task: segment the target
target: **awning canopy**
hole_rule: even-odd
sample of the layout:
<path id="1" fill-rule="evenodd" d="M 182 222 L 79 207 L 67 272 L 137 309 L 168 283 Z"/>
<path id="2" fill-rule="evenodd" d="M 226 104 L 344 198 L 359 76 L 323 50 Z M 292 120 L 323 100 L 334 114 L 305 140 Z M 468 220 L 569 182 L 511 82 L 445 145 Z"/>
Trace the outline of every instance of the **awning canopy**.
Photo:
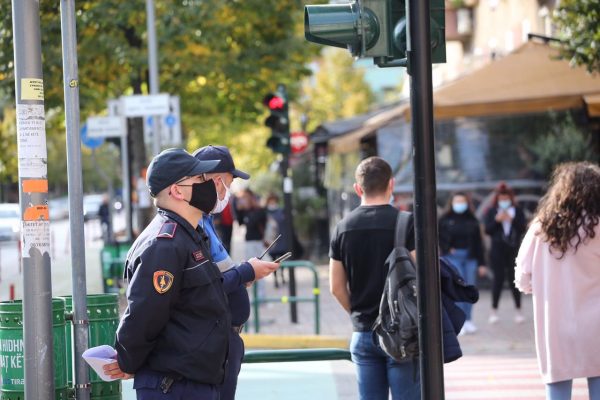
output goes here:
<path id="1" fill-rule="evenodd" d="M 490 63 L 466 76 L 450 83 L 434 91 L 434 115 L 435 119 L 489 115 L 516 114 L 584 107 L 584 97 L 592 95 L 600 96 L 600 77 L 591 75 L 582 67 L 571 68 L 567 60 L 559 60 L 557 50 L 545 44 L 541 44 L 530 41 L 506 56 Z"/>
<path id="2" fill-rule="evenodd" d="M 535 43 L 530 41 L 511 53 L 465 76 L 434 90 L 433 97 L 435 119 L 519 114 L 587 107 L 589 116 L 600 117 L 600 76 L 593 76 L 581 67 L 571 68 L 567 60 L 559 60 L 557 50 L 546 44 Z M 360 144 L 360 139 L 371 134 L 381 127 L 399 118 L 410 119 L 410 103 L 405 103 L 367 119 L 356 129 L 329 141 L 332 151 L 345 152 L 357 149 Z"/>

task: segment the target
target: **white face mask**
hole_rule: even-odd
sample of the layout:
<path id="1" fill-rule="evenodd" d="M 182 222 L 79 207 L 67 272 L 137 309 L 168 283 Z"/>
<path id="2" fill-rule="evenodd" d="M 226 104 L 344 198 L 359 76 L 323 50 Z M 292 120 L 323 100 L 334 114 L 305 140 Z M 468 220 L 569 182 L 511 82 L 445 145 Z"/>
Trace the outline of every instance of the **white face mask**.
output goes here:
<path id="1" fill-rule="evenodd" d="M 231 195 L 230 190 L 227 186 L 222 178 L 219 178 L 225 189 L 224 199 L 220 200 L 217 195 L 217 201 L 215 205 L 215 206 L 211 212 L 211 214 L 216 214 L 220 213 L 225 209 L 228 204 Z"/>

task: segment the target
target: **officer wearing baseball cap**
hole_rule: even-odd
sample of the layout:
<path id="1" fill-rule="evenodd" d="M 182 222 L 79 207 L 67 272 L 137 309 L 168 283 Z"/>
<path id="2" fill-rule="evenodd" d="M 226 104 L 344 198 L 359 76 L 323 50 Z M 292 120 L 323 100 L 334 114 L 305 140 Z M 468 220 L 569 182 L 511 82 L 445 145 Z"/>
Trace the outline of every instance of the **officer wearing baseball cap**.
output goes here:
<path id="1" fill-rule="evenodd" d="M 237 380 L 244 354 L 244 344 L 240 335 L 243 326 L 249 318 L 250 312 L 250 306 L 249 297 L 245 286 L 241 285 L 232 291 L 227 293 L 232 319 L 232 329 L 230 333 L 230 340 L 228 369 L 225 380 L 220 389 L 221 400 L 234 400 L 236 391 Z M 211 214 L 218 214 L 227 206 L 230 198 L 230 186 L 234 178 L 249 179 L 249 174 L 236 169 L 233 159 L 228 148 L 224 146 L 217 146 L 209 145 L 196 150 L 193 154 L 199 161 L 214 160 L 219 160 L 219 165 L 212 170 L 207 176 L 216 182 L 218 198 L 217 205 Z M 232 260 L 217 234 L 214 224 L 212 215 L 205 214 L 200 222 L 211 243 L 211 254 L 221 271 L 226 271 L 234 265 Z"/>
<path id="2" fill-rule="evenodd" d="M 137 392 L 137 398 L 143 400 L 155 399 L 159 395 L 164 399 L 199 398 L 213 400 L 219 398 L 219 388 L 225 377 L 231 320 L 225 291 L 228 286 L 238 286 L 268 274 L 277 264 L 257 268 L 246 262 L 223 275 L 212 260 L 206 236 L 198 226 L 198 221 L 213 209 L 217 198 L 215 182 L 205 176 L 217 166 L 219 161 L 200 161 L 182 149 L 168 149 L 156 156 L 149 165 L 147 173 L 147 185 L 158 209 L 157 215 L 134 242 L 128 254 L 125 267 L 125 277 L 129 284 L 127 295 L 128 306 L 118 328 L 116 338 L 117 361 L 105 367 L 105 373 L 114 378 L 128 379 L 135 374 L 134 388 Z"/>

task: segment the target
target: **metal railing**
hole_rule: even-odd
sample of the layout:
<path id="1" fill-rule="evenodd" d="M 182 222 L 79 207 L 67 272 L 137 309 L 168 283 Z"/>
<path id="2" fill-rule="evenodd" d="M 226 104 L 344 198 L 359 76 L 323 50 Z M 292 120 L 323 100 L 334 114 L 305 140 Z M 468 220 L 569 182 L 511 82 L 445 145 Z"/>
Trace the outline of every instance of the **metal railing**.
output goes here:
<path id="1" fill-rule="evenodd" d="M 254 325 L 255 334 L 260 332 L 260 304 L 265 303 L 274 302 L 286 304 L 290 303 L 313 302 L 315 309 L 315 334 L 320 334 L 320 312 L 319 299 L 320 294 L 318 274 L 314 264 L 312 262 L 304 260 L 295 260 L 293 261 L 285 261 L 281 264 L 280 269 L 308 268 L 313 273 L 313 282 L 312 297 L 293 296 L 267 297 L 261 298 L 258 294 L 258 289 L 256 284 L 253 285 L 253 297 L 252 301 Z"/>
<path id="2" fill-rule="evenodd" d="M 321 361 L 340 360 L 351 360 L 351 356 L 349 350 L 336 348 L 324 348 L 322 349 L 295 349 L 273 350 L 252 350 L 246 351 L 243 361 L 245 363 L 258 363 L 281 362 Z"/>

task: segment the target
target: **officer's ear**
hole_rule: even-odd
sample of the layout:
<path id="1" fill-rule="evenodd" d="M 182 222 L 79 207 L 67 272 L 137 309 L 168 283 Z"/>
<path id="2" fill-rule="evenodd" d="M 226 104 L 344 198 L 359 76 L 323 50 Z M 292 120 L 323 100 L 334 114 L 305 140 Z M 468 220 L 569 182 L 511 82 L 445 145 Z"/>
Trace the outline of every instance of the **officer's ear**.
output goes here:
<path id="1" fill-rule="evenodd" d="M 184 200 L 185 198 L 180 186 L 176 184 L 173 184 L 168 187 L 168 192 L 169 196 L 175 199 L 180 200 Z"/>

